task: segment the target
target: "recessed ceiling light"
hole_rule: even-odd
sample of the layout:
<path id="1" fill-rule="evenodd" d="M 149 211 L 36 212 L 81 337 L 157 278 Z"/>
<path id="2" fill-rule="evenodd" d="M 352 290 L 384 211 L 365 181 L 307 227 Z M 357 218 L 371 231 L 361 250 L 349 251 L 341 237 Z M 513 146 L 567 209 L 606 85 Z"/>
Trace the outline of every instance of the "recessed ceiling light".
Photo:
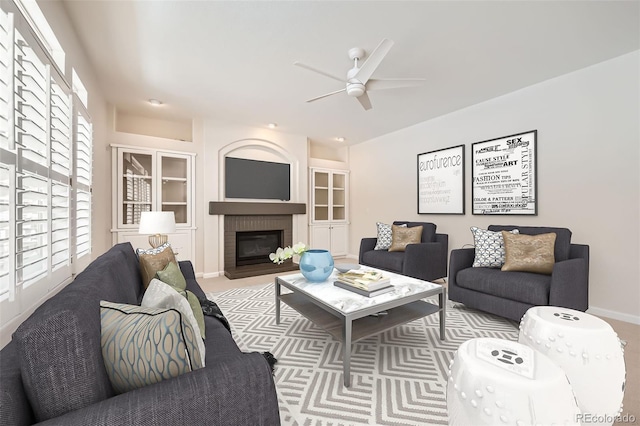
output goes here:
<path id="1" fill-rule="evenodd" d="M 345 138 L 343 137 L 336 137 L 336 140 L 339 142 L 344 142 L 345 140 Z"/>
<path id="2" fill-rule="evenodd" d="M 159 106 L 163 104 L 164 103 L 159 100 L 155 99 L 149 99 L 148 101 L 151 105 L 155 106 Z"/>
<path id="3" fill-rule="evenodd" d="M 277 123 L 269 123 L 268 126 L 269 128 L 274 129 L 278 126 Z"/>

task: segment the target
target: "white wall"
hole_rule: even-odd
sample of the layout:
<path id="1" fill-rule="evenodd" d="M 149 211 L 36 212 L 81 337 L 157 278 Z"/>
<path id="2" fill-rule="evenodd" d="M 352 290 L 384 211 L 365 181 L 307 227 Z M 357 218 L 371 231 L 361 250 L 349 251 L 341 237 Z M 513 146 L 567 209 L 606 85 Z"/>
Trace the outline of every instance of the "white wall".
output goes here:
<path id="1" fill-rule="evenodd" d="M 351 147 L 351 226 L 350 253 L 357 254 L 361 237 L 375 236 L 375 221 L 416 220 L 436 223 L 440 232 L 449 234 L 450 249 L 474 243 L 469 226 L 485 227 L 491 224 L 507 224 L 567 227 L 573 231 L 572 242 L 590 244 L 590 312 L 640 324 L 640 224 L 640 135 L 639 130 L 640 52 L 634 52 L 503 96 Z M 471 214 L 471 143 L 538 129 L 538 216 L 475 216 Z M 416 154 L 461 144 L 466 145 L 466 215 L 417 215 Z"/>
<path id="2" fill-rule="evenodd" d="M 204 155 L 203 198 L 203 225 L 202 230 L 203 250 L 198 252 L 203 254 L 203 270 L 205 278 L 221 275 L 224 269 L 223 256 L 223 216 L 208 215 L 208 202 L 213 201 L 240 201 L 224 199 L 221 175 L 221 165 L 226 152 L 240 146 L 252 146 L 235 152 L 242 152 L 238 156 L 260 160 L 279 161 L 287 156 L 292 162 L 293 175 L 291 191 L 291 203 L 307 203 L 308 183 L 308 152 L 306 136 L 280 133 L 269 129 L 258 128 L 220 123 L 213 120 L 204 120 L 203 125 Z M 308 241 L 307 215 L 293 215 L 293 241 Z M 280 152 L 278 159 L 273 152 Z M 260 201 L 276 202 L 273 200 L 253 200 Z"/>

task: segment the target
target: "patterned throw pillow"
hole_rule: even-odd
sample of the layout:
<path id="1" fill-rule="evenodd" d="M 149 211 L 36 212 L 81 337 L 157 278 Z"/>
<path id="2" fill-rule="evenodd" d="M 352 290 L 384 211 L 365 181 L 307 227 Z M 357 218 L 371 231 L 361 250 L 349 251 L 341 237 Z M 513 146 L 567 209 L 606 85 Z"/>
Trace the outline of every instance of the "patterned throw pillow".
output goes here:
<path id="1" fill-rule="evenodd" d="M 202 339 L 178 310 L 163 308 L 146 308 L 138 306 L 100 301 L 101 319 L 101 340 L 102 352 L 107 374 L 116 393 L 123 393 L 195 370 L 202 367 L 201 356 L 197 342 Z"/>
<path id="2" fill-rule="evenodd" d="M 178 310 L 183 316 L 190 323 L 192 327 L 202 338 L 198 340 L 198 344 L 202 359 L 202 365 L 205 366 L 205 346 L 202 340 L 204 337 L 204 315 L 196 296 L 190 292 L 193 296 L 198 304 L 198 311 L 194 310 L 185 294 L 181 294 L 169 285 L 160 280 L 153 278 L 145 292 L 141 304 L 142 307 L 156 308 L 169 308 Z"/>
<path id="3" fill-rule="evenodd" d="M 392 243 L 392 225 L 387 224 L 379 222 L 376 223 L 377 231 L 377 238 L 376 245 L 373 250 L 388 250 Z M 402 225 L 397 225 L 395 226 L 406 227 L 406 223 Z"/>
<path id="4" fill-rule="evenodd" d="M 472 267 L 480 267 L 501 268 L 505 261 L 505 253 L 503 236 L 501 232 L 495 232 L 482 229 L 475 227 L 470 227 L 474 238 L 475 256 Z M 513 234 L 519 234 L 518 228 L 510 231 Z"/>

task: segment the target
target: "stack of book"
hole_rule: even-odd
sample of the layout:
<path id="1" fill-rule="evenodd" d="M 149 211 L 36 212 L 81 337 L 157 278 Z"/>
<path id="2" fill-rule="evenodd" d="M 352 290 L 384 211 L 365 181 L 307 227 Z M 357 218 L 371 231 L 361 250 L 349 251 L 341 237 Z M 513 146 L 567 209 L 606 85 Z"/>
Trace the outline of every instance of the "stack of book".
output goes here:
<path id="1" fill-rule="evenodd" d="M 372 297 L 392 291 L 394 288 L 391 284 L 390 278 L 384 276 L 381 272 L 375 271 L 350 270 L 346 272 L 338 274 L 337 279 L 334 283 L 335 286 L 352 291 L 367 297 Z"/>

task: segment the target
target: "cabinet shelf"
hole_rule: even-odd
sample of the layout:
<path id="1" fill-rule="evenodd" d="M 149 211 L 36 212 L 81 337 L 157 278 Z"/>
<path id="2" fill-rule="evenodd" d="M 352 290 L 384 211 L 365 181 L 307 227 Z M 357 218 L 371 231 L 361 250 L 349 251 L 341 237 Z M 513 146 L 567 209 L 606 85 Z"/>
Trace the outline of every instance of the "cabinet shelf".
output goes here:
<path id="1" fill-rule="evenodd" d="M 145 175 L 131 174 L 126 173 L 122 175 L 125 178 L 132 178 L 143 179 L 147 179 L 151 180 L 153 177 L 149 175 Z"/>
<path id="2" fill-rule="evenodd" d="M 125 200 L 124 199 L 123 204 L 132 205 L 149 205 L 154 204 L 150 201 L 129 201 Z"/>
<path id="3" fill-rule="evenodd" d="M 187 178 L 177 177 L 162 177 L 161 179 L 164 181 L 172 181 L 183 182 L 187 182 Z"/>
<path id="4" fill-rule="evenodd" d="M 185 206 L 187 205 L 187 202 L 162 202 L 163 207 L 165 205 Z"/>

